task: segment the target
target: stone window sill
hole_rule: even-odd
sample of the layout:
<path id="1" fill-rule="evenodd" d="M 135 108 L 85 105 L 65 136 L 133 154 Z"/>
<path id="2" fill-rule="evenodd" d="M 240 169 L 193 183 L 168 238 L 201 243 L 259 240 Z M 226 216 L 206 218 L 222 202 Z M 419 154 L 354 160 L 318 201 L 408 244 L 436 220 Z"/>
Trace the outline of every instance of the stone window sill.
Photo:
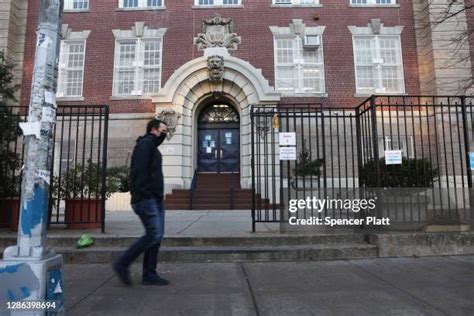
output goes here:
<path id="1" fill-rule="evenodd" d="M 361 5 L 349 4 L 348 7 L 353 8 L 400 8 L 400 4 L 379 5 L 373 4 L 365 5 Z"/>
<path id="2" fill-rule="evenodd" d="M 324 6 L 321 4 L 312 4 L 314 5 L 308 4 L 302 4 L 298 5 L 288 4 L 272 4 L 271 7 L 274 8 L 320 8 Z"/>
<path id="3" fill-rule="evenodd" d="M 244 5 L 202 5 L 198 6 L 194 5 L 193 7 L 192 5 L 192 9 L 239 9 L 244 8 Z"/>
<path id="4" fill-rule="evenodd" d="M 354 96 L 356 98 L 368 98 L 372 96 L 372 95 L 381 96 L 405 96 L 409 94 L 405 93 L 355 93 Z"/>
<path id="5" fill-rule="evenodd" d="M 85 100 L 85 98 L 83 97 L 57 97 L 56 101 L 59 102 L 81 102 Z"/>
<path id="6" fill-rule="evenodd" d="M 62 14 L 63 13 L 67 14 L 76 13 L 89 13 L 90 11 L 90 9 L 66 9 L 68 10 L 63 10 Z"/>
<path id="7" fill-rule="evenodd" d="M 325 93 L 287 93 L 281 92 L 281 97 L 284 98 L 301 98 L 310 97 L 323 98 L 327 98 L 329 94 Z"/>

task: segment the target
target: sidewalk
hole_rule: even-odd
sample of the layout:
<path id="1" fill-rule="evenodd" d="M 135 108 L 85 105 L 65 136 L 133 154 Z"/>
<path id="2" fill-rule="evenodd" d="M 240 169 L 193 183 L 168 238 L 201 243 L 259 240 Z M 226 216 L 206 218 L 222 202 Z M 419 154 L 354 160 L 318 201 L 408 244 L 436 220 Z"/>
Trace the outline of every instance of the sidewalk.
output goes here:
<path id="1" fill-rule="evenodd" d="M 170 279 L 172 283 L 169 287 L 148 287 L 137 285 L 131 288 L 122 287 L 108 265 L 65 265 L 67 315 L 220 315 L 439 315 L 474 315 L 474 256 L 381 259 L 314 262 L 213 263 L 193 263 L 161 264 L 159 269 L 163 276 Z M 132 272 L 135 283 L 139 282 L 140 268 L 137 264 Z"/>

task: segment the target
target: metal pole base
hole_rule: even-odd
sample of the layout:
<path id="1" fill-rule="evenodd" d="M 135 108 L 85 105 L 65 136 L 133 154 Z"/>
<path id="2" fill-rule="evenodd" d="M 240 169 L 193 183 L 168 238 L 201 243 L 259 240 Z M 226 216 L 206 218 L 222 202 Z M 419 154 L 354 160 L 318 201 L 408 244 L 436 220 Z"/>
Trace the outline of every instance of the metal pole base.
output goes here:
<path id="1" fill-rule="evenodd" d="M 60 315 L 65 313 L 64 302 L 64 284 L 62 268 L 63 262 L 61 255 L 53 254 L 46 258 L 38 260 L 27 257 L 22 257 L 8 258 L 0 261 L 0 315 L 42 315 Z"/>

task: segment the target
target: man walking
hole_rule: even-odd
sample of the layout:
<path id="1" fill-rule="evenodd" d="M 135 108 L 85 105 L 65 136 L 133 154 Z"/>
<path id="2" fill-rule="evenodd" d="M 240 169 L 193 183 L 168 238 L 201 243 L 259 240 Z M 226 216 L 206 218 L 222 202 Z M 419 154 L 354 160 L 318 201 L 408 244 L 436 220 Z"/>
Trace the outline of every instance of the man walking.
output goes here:
<path id="1" fill-rule="evenodd" d="M 129 272 L 129 267 L 132 263 L 140 254 L 144 252 L 143 264 L 142 285 L 168 285 L 169 281 L 160 277 L 156 271 L 158 253 L 164 233 L 164 222 L 165 218 L 163 202 L 164 194 L 164 182 L 162 168 L 162 156 L 157 147 L 166 139 L 167 129 L 166 124 L 159 120 L 153 119 L 147 123 L 147 134 L 138 138 L 132 156 L 130 179 L 131 177 L 131 183 L 132 207 L 134 211 L 139 217 L 145 229 L 146 233 L 128 248 L 113 265 L 114 270 L 122 282 L 129 287 L 132 284 Z"/>

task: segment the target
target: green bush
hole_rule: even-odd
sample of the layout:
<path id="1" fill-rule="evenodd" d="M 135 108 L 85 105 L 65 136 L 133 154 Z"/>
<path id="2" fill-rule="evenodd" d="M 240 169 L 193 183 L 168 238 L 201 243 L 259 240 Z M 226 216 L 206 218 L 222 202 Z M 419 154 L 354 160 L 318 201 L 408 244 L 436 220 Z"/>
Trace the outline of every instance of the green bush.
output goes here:
<path id="1" fill-rule="evenodd" d="M 378 187 L 378 186 L 386 188 L 394 187 L 405 188 L 421 188 L 432 187 L 434 180 L 438 175 L 438 170 L 433 168 L 431 162 L 425 159 L 402 158 L 402 165 L 385 165 L 385 157 L 378 160 L 379 174 L 376 173 L 376 164 L 375 160 L 368 161 L 360 170 L 359 178 L 360 180 L 360 184 L 366 187 Z M 380 185 L 378 184 L 378 180 L 380 180 Z"/>
<path id="2" fill-rule="evenodd" d="M 130 190 L 130 170 L 128 166 L 120 166 L 118 167 L 113 167 L 109 168 L 107 173 L 108 177 L 112 177 L 117 179 L 119 182 L 118 192 L 129 192 Z"/>
<path id="3" fill-rule="evenodd" d="M 103 185 L 102 181 L 104 170 L 102 167 L 95 163 L 89 161 L 86 165 L 78 164 L 73 168 L 63 173 L 61 177 L 54 176 L 53 181 L 53 197 L 60 200 L 84 197 L 85 198 L 99 199 L 101 196 Z M 120 187 L 120 179 L 116 176 L 112 174 L 107 170 L 105 190 L 106 199 L 110 197 L 112 193 L 118 192 Z"/>
<path id="4" fill-rule="evenodd" d="M 19 128 L 20 116 L 12 112 L 12 108 L 9 105 L 11 101 L 15 101 L 15 93 L 19 87 L 13 84 L 13 71 L 14 65 L 6 61 L 4 53 L 0 51 L 0 197 L 10 197 L 19 195 L 20 183 L 19 171 L 21 162 L 19 154 L 16 153 L 16 148 L 14 148 L 16 141 L 21 134 Z"/>
<path id="5" fill-rule="evenodd" d="M 306 146 L 306 142 L 303 138 L 302 144 L 302 148 L 299 155 L 296 168 L 293 170 L 296 176 L 321 176 L 321 171 L 320 169 L 323 163 L 323 159 L 317 159 L 311 160 L 311 154 Z"/>

